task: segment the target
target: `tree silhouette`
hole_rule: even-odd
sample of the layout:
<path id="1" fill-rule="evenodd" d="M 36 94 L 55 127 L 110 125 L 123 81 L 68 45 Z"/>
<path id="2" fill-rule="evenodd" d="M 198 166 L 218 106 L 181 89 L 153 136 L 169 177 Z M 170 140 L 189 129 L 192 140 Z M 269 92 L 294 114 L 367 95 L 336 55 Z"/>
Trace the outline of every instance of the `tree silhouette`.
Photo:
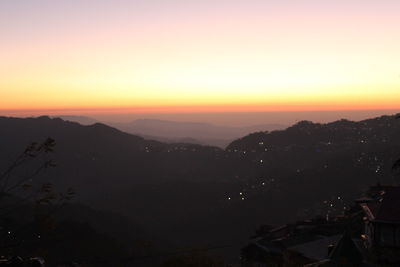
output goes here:
<path id="1" fill-rule="evenodd" d="M 54 139 L 48 138 L 41 143 L 34 142 L 27 146 L 26 148 L 12 163 L 0 176 L 0 218 L 6 216 L 16 208 L 19 204 L 23 204 L 27 201 L 33 201 L 37 204 L 59 204 L 72 198 L 74 194 L 73 190 L 68 188 L 66 192 L 60 193 L 56 193 L 51 183 L 46 183 L 40 184 L 36 179 L 40 174 L 48 169 L 56 166 L 53 160 L 46 157 L 46 155 L 53 152 L 56 144 Z M 12 204 L 5 199 L 7 198 L 13 198 Z M 24 175 L 17 171 L 20 170 L 25 170 Z"/>
<path id="2" fill-rule="evenodd" d="M 35 170 L 31 173 L 27 175 L 21 177 L 17 177 L 14 175 L 15 171 L 27 165 L 33 161 L 39 159 L 42 155 L 47 154 L 54 151 L 55 142 L 52 138 L 47 138 L 43 143 L 39 144 L 35 142 L 31 143 L 14 161 L 0 176 L 0 200 L 10 194 L 21 186 L 25 189 L 30 188 L 32 184 L 28 182 L 30 182 L 39 174 L 46 169 L 50 167 L 56 166 L 52 160 L 46 160 L 37 166 Z"/>
<path id="3" fill-rule="evenodd" d="M 64 192 L 61 193 L 56 191 L 51 183 L 40 183 L 39 176 L 48 169 L 57 166 L 47 155 L 53 152 L 56 144 L 54 139 L 48 138 L 41 143 L 34 142 L 27 146 L 25 150 L 15 159 L 5 171 L 0 174 L 0 241 L 1 239 L 0 249 L 4 251 L 10 248 L 21 247 L 23 242 L 32 231 L 31 229 L 33 224 L 36 228 L 45 228 L 51 224 L 49 220 L 52 214 L 73 197 L 74 191 L 69 188 Z M 28 216 L 29 220 L 23 219 Z"/>

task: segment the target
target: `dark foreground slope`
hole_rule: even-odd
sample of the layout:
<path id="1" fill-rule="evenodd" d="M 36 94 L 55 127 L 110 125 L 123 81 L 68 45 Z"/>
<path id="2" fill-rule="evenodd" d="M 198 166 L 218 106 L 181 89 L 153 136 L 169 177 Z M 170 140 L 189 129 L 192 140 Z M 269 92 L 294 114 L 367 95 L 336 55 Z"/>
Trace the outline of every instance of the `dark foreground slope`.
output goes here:
<path id="1" fill-rule="evenodd" d="M 391 115 L 359 122 L 342 121 L 326 124 L 316 124 L 309 122 L 302 122 L 282 131 L 255 133 L 235 141 L 225 150 L 213 147 L 185 144 L 166 144 L 127 134 L 101 124 L 86 126 L 46 117 L 28 119 L 0 118 L 0 128 L 1 164 L 3 168 L 31 141 L 40 141 L 49 136 L 57 141 L 56 151 L 53 156 L 57 162 L 57 167 L 43 175 L 41 179 L 51 181 L 61 187 L 72 186 L 79 195 L 76 200 L 96 208 L 122 213 L 158 237 L 166 238 L 179 247 L 192 246 L 209 246 L 230 245 L 232 254 L 260 223 L 277 224 L 317 214 L 339 213 L 349 206 L 354 199 L 370 185 L 379 182 L 395 182 L 391 168 L 393 161 L 400 156 L 400 120 Z"/>
<path id="2" fill-rule="evenodd" d="M 208 226 L 199 223 L 200 219 L 207 218 L 210 211 L 217 208 L 224 196 L 221 192 L 237 186 L 229 181 L 229 163 L 224 156 L 224 151 L 218 148 L 187 144 L 166 144 L 155 141 L 145 140 L 140 137 L 121 132 L 113 128 L 100 124 L 85 126 L 79 124 L 46 117 L 23 119 L 2 117 L 0 121 L 1 170 L 5 169 L 31 142 L 39 142 L 48 137 L 55 139 L 57 144 L 54 152 L 50 155 L 58 165 L 42 174 L 39 182 L 51 182 L 61 189 L 71 187 L 77 192 L 75 201 L 100 209 L 123 213 L 135 222 L 143 226 L 158 239 L 167 239 L 181 247 L 200 237 L 208 243 L 207 230 Z M 214 233 L 219 229 L 211 229 Z"/>

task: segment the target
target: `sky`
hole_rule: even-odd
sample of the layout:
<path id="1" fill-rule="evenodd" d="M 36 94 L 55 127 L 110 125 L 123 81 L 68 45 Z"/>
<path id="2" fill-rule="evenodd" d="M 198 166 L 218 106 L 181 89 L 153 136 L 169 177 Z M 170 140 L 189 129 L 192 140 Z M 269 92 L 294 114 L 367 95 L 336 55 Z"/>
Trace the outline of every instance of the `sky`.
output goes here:
<path id="1" fill-rule="evenodd" d="M 155 113 L 240 112 L 340 110 L 373 110 L 400 109 L 400 0 L 338 0 L 334 1 L 288 0 L 201 0 L 125 0 L 0 0 L 0 114 L 20 114 L 57 113 L 80 114 L 121 113 Z"/>

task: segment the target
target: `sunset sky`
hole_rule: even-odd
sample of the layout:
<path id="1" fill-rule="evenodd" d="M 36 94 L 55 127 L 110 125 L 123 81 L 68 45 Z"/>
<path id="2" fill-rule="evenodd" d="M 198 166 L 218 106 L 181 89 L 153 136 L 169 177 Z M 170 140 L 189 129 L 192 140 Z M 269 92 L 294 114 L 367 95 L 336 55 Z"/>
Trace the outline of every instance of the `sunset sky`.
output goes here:
<path id="1" fill-rule="evenodd" d="M 273 0 L 108 0 L 0 0 L 0 109 L 4 113 L 16 111 L 65 112 L 71 113 L 88 112 L 116 112 L 127 110 L 140 112 L 261 111 L 369 109 L 400 109 L 400 0 L 339 0 L 333 1 Z"/>

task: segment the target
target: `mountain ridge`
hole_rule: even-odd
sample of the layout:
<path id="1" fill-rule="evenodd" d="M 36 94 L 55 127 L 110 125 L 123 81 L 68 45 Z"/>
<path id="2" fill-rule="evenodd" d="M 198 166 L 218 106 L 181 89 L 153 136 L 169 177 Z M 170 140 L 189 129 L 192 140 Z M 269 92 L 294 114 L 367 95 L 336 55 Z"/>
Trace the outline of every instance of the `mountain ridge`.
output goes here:
<path id="1" fill-rule="evenodd" d="M 215 147 L 190 144 L 169 144 L 144 139 L 101 124 L 87 126 L 46 117 L 26 119 L 0 118 L 0 143 L 2 150 L 0 154 L 0 167 L 5 167 L 30 141 L 39 141 L 50 136 L 56 140 L 57 144 L 54 156 L 58 166 L 44 175 L 43 180 L 52 182 L 61 187 L 73 187 L 77 192 L 79 201 L 91 207 L 118 212 L 128 217 L 168 240 L 174 240 L 182 245 L 195 244 L 235 242 L 243 242 L 259 224 L 280 224 L 316 215 L 338 214 L 371 185 L 378 182 L 391 183 L 396 181 L 391 167 L 395 159 L 400 158 L 400 121 L 393 115 L 355 122 L 341 120 L 326 124 L 321 124 L 302 121 L 285 130 L 268 132 L 258 132 L 233 141 L 225 150 Z"/>
<path id="2" fill-rule="evenodd" d="M 278 124 L 263 124 L 239 127 L 216 125 L 211 123 L 201 122 L 195 122 L 185 121 L 187 122 L 155 119 L 138 119 L 128 122 L 118 122 L 98 121 L 90 117 L 65 115 L 66 116 L 53 116 L 53 118 L 60 118 L 69 121 L 77 122 L 83 125 L 88 125 L 100 122 L 128 133 L 141 136 L 146 139 L 150 139 L 168 143 L 190 143 L 217 146 L 221 148 L 224 148 L 233 140 L 252 132 L 260 130 L 270 130 L 283 129 L 287 127 L 286 125 Z"/>

